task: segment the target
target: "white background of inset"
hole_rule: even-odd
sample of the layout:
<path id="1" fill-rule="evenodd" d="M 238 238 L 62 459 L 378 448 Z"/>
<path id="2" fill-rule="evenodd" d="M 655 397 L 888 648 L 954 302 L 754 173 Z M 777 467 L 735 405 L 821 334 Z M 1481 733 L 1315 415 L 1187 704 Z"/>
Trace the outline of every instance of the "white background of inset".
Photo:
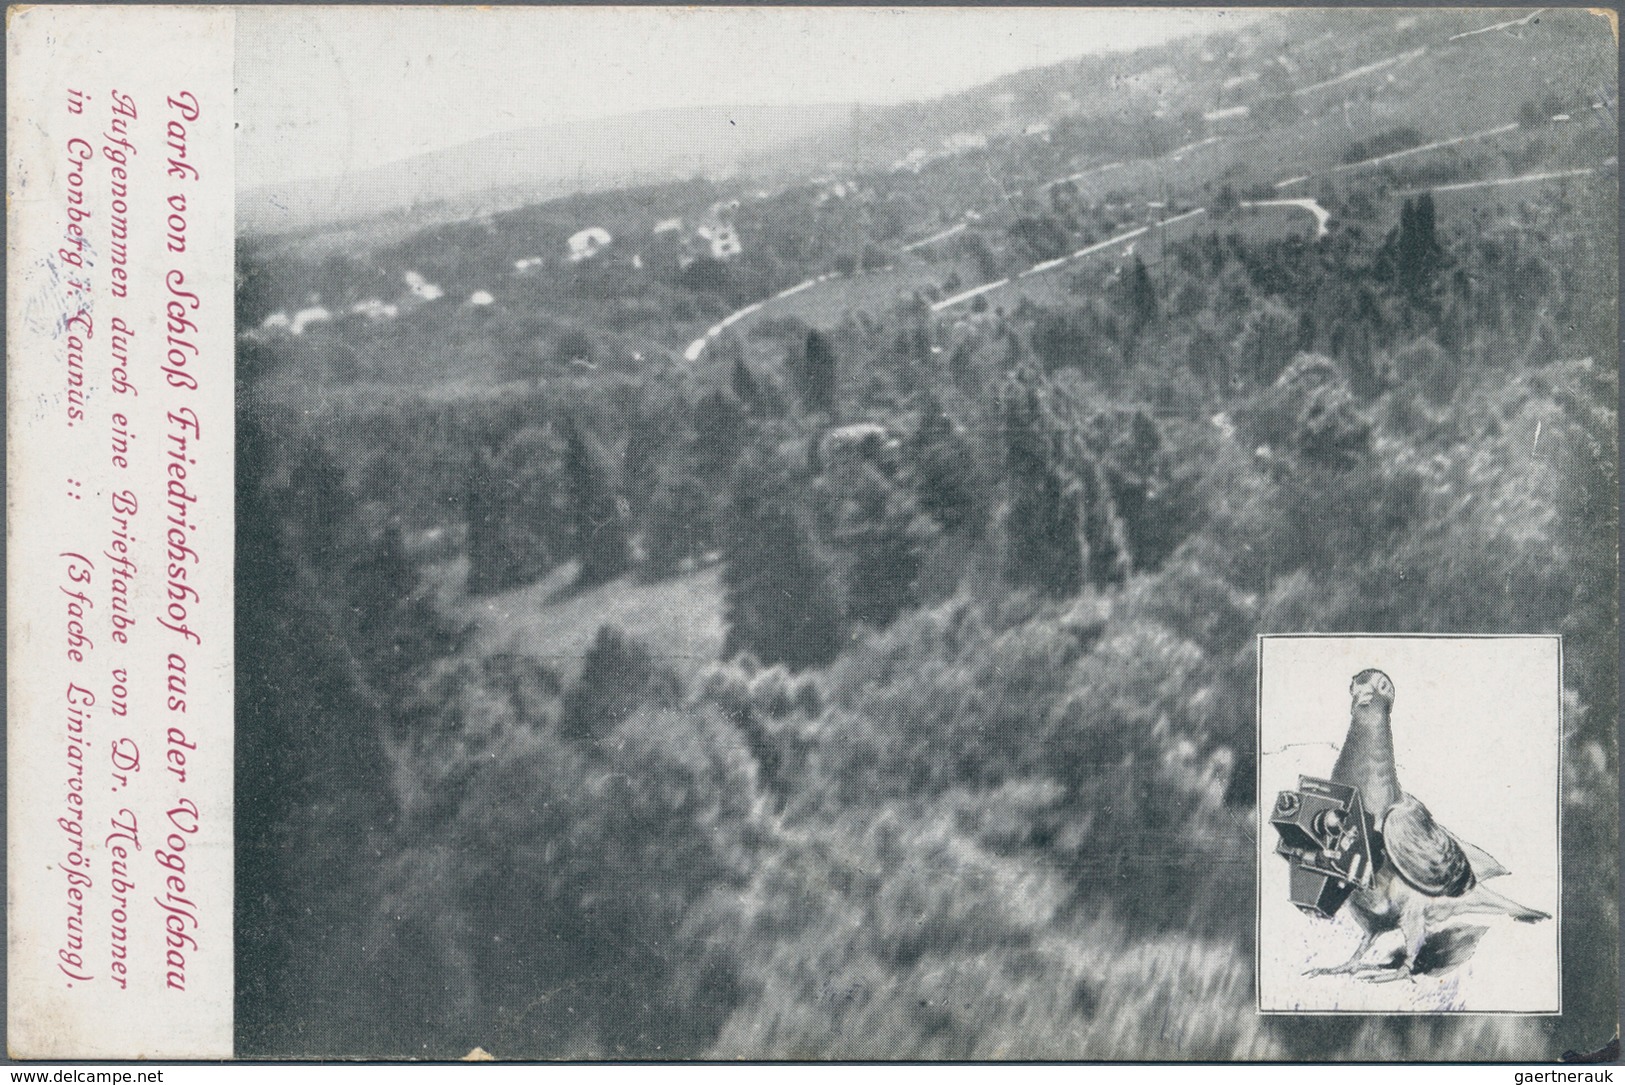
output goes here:
<path id="1" fill-rule="evenodd" d="M 1267 1012 L 1557 1012 L 1560 1008 L 1558 895 L 1559 641 L 1552 637 L 1412 638 L 1390 637 L 1267 637 L 1260 639 L 1260 909 L 1259 974 L 1260 1008 Z M 1400 787 L 1423 802 L 1441 825 L 1496 857 L 1511 872 L 1486 884 L 1497 892 L 1555 917 L 1549 921 L 1526 925 L 1501 916 L 1465 916 L 1452 922 L 1488 926 L 1472 960 L 1445 975 L 1374 984 L 1345 976 L 1305 977 L 1307 968 L 1340 964 L 1353 952 L 1361 934 L 1346 910 L 1330 921 L 1302 915 L 1289 901 L 1287 862 L 1273 853 L 1277 835 L 1266 820 L 1277 791 L 1295 787 L 1300 774 L 1328 778 L 1349 726 L 1351 676 L 1368 666 L 1382 669 L 1396 685 L 1392 727 Z M 1395 944 L 1391 933 L 1375 949 Z"/>

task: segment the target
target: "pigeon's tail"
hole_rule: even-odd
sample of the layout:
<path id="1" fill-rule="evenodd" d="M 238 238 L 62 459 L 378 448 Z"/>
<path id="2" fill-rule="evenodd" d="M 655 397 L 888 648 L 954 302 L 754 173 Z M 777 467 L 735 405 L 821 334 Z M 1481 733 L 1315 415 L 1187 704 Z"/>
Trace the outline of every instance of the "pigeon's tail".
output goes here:
<path id="1" fill-rule="evenodd" d="M 1508 874 L 1508 870 L 1487 852 L 1451 833 L 1452 837 L 1466 854 L 1475 876 L 1480 882 Z"/>
<path id="2" fill-rule="evenodd" d="M 1552 918 L 1549 913 L 1521 905 L 1498 894 L 1491 893 L 1498 903 L 1518 922 L 1534 923 Z"/>
<path id="3" fill-rule="evenodd" d="M 1507 915 L 1519 922 L 1533 923 L 1552 918 L 1548 913 L 1527 907 L 1482 886 L 1478 886 L 1459 898 L 1447 898 L 1438 900 L 1428 909 L 1430 920 L 1439 921 L 1457 915 L 1471 913 Z"/>

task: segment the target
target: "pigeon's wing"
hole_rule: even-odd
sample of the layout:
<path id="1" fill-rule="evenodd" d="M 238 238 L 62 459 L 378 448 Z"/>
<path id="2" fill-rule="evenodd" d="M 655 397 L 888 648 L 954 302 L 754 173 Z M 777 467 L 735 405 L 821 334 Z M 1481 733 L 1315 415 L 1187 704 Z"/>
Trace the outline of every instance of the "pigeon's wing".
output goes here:
<path id="1" fill-rule="evenodd" d="M 1383 843 L 1389 860 L 1405 881 L 1428 896 L 1458 897 L 1477 884 L 1473 869 L 1466 854 L 1454 837 L 1435 822 L 1426 807 L 1412 796 L 1407 795 L 1389 810 L 1383 826 Z"/>
<path id="2" fill-rule="evenodd" d="M 1506 875 L 1510 872 L 1487 852 L 1453 834 L 1449 833 L 1467 856 L 1474 875 L 1480 882 L 1493 878 Z"/>

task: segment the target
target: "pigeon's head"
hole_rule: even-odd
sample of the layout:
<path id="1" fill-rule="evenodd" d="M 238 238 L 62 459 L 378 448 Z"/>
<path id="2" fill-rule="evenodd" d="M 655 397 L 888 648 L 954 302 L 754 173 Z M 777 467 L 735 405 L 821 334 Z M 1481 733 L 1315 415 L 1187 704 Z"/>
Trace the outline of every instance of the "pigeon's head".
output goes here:
<path id="1" fill-rule="evenodd" d="M 1375 669 L 1366 669 L 1355 675 L 1352 680 L 1350 690 L 1353 709 L 1370 708 L 1380 705 L 1384 712 L 1393 704 L 1395 693 L 1392 681 L 1385 673 Z"/>

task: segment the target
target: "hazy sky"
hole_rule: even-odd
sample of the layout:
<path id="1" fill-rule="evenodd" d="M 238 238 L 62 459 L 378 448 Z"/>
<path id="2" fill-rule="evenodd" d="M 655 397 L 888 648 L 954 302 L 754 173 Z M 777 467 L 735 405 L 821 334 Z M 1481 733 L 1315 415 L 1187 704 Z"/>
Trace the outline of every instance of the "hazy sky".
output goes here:
<path id="1" fill-rule="evenodd" d="M 1197 9 L 1012 8 L 928 9 L 737 8 L 417 8 L 239 7 L 237 17 L 238 184 L 243 187 L 365 168 L 516 127 L 672 106 L 851 102 L 888 103 L 931 97 L 976 85 L 1006 73 L 1087 53 L 1135 47 L 1235 23 L 1249 15 Z"/>

